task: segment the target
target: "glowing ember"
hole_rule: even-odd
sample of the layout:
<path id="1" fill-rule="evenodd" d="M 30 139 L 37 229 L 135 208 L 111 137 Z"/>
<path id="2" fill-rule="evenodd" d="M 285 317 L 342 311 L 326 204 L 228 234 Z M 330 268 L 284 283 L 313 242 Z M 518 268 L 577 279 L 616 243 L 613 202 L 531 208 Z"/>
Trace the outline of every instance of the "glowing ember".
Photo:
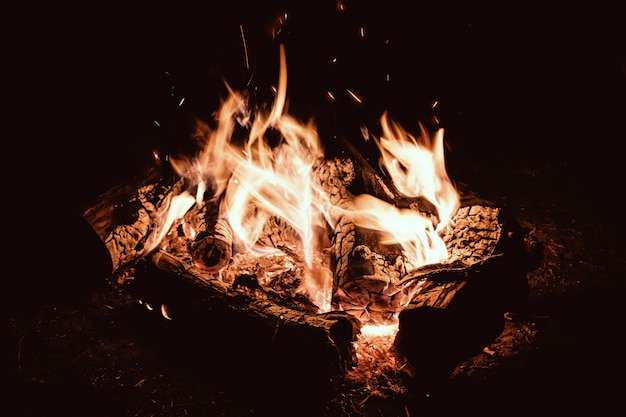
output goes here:
<path id="1" fill-rule="evenodd" d="M 388 325 L 367 325 L 363 326 L 358 340 L 355 344 L 358 365 L 347 373 L 347 381 L 356 387 L 365 387 L 368 395 L 388 398 L 404 393 L 406 388 L 397 382 L 401 380 L 399 376 L 403 370 L 404 364 L 397 361 L 393 351 L 393 345 L 398 328 L 397 323 Z"/>
<path id="2" fill-rule="evenodd" d="M 449 256 L 442 235 L 459 206 L 459 196 L 446 173 L 443 155 L 443 130 L 438 130 L 432 141 L 423 127 L 420 138 L 413 137 L 385 115 L 381 116 L 382 137 L 374 140 L 381 152 L 381 165 L 399 194 L 409 198 L 425 198 L 437 213 L 425 213 L 408 207 L 403 209 L 370 194 L 352 196 L 337 178 L 320 178 L 320 171 L 348 169 L 341 160 L 326 165 L 323 146 L 313 122 L 302 123 L 285 112 L 287 80 L 285 52 L 281 45 L 279 81 L 273 106 L 266 110 L 249 110 L 246 95 L 228 89 L 230 94 L 215 114 L 215 126 L 198 125 L 205 141 L 200 153 L 186 159 L 170 159 L 170 163 L 188 187 L 167 197 L 158 214 L 153 230 L 144 247 L 144 254 L 172 245 L 171 229 L 178 228 L 185 239 L 194 240 L 197 234 L 192 219 L 209 206 L 216 207 L 217 236 L 200 248 L 208 247 L 200 266 L 223 255 L 227 257 L 223 263 L 216 262 L 208 267 L 218 279 L 233 283 L 240 272 L 254 275 L 261 285 L 286 286 L 275 282 L 277 277 L 286 277 L 297 285 L 296 292 L 304 295 L 324 313 L 341 304 L 333 304 L 333 292 L 343 285 L 337 271 L 343 261 L 340 256 L 330 256 L 340 233 L 347 239 L 338 246 L 354 244 L 354 227 L 363 228 L 377 233 L 379 246 L 399 245 L 402 249 L 397 260 L 382 259 L 378 253 L 367 254 L 357 247 L 351 249 L 379 265 L 395 262 L 402 267 L 393 273 L 382 273 L 386 278 L 378 284 L 368 284 L 375 297 L 364 303 L 389 312 L 391 320 L 417 288 L 400 288 L 402 273 L 424 265 L 443 261 Z M 394 325 L 363 328 L 363 336 L 374 330 L 371 336 L 392 338 L 397 329 Z M 245 133 L 241 138 L 234 132 L 237 125 L 244 127 Z M 363 101 L 355 92 L 347 91 L 358 102 Z M 270 134 L 280 139 L 277 144 L 267 139 Z M 285 266 L 277 269 L 269 266 L 272 262 Z M 228 269 L 236 264 L 239 268 L 236 273 Z M 276 256 L 284 256 L 284 261 L 276 262 Z M 386 189 L 387 196 L 395 194 Z M 340 178 L 350 177 L 345 172 Z M 338 232 L 347 226 L 347 232 Z"/>
<path id="3" fill-rule="evenodd" d="M 397 332 L 398 328 L 398 323 L 391 323 L 393 324 L 381 325 L 366 325 L 362 326 L 361 331 L 361 335 L 363 338 L 380 337 L 394 337 Z"/>

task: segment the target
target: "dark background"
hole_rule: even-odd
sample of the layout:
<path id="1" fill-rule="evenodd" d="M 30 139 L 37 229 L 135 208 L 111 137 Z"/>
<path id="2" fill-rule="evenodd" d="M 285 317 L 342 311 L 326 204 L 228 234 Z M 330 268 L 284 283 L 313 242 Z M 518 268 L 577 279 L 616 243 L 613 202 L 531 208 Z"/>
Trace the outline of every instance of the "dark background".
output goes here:
<path id="1" fill-rule="evenodd" d="M 606 6 L 601 3 L 536 5 L 528 2 L 476 2 L 458 5 L 452 2 L 344 1 L 346 11 L 339 12 L 334 1 L 258 2 L 236 0 L 224 2 L 193 1 L 140 3 L 111 1 L 78 5 L 66 2 L 5 6 L 1 19 L 2 53 L 1 104 L 5 177 L 25 184 L 36 195 L 74 203 L 78 193 L 87 195 L 127 176 L 149 161 L 153 147 L 167 153 L 185 139 L 182 127 L 190 114 L 208 118 L 225 93 L 222 77 L 239 90 L 251 78 L 262 102 L 277 77 L 278 42 L 286 43 L 289 79 L 288 96 L 304 117 L 314 116 L 327 136 L 337 133 L 355 137 L 361 124 L 373 125 L 385 108 L 411 131 L 419 120 L 428 123 L 433 111 L 429 108 L 436 99 L 439 103 L 438 117 L 448 132 L 452 160 L 484 159 L 487 164 L 500 160 L 525 159 L 567 160 L 584 155 L 588 164 L 621 164 L 614 159 L 624 131 L 626 49 L 623 6 Z M 365 100 L 361 106 L 348 100 L 345 88 L 359 93 Z M 246 35 L 250 69 L 246 69 L 240 24 Z M 338 99 L 330 105 L 323 96 L 329 88 Z M 278 18 L 287 11 L 287 24 L 278 25 Z M 272 40 L 271 27 L 283 30 Z M 365 27 L 367 36 L 359 38 L 359 27 Z"/>
<path id="2" fill-rule="evenodd" d="M 0 15 L 0 96 L 2 203 L 4 216 L 2 305 L 4 317 L 17 317 L 42 303 L 71 298 L 85 289 L 87 276 L 101 283 L 89 245 L 74 228 L 77 213 L 103 191 L 152 165 L 152 150 L 168 153 L 186 149 L 188 128 L 192 117 L 208 119 L 225 93 L 223 78 L 235 89 L 243 89 L 251 78 L 260 103 L 268 99 L 278 74 L 278 44 L 286 44 L 291 110 L 305 118 L 312 117 L 318 122 L 323 139 L 332 145 L 333 135 L 344 136 L 360 146 L 359 126 L 374 126 L 384 109 L 414 133 L 420 120 L 433 130 L 435 114 L 446 131 L 448 169 L 452 179 L 468 183 L 481 194 L 507 196 L 528 206 L 544 207 L 526 196 L 544 196 L 549 202 L 574 211 L 604 251 L 623 258 L 621 193 L 624 170 L 622 145 L 626 130 L 626 6 L 589 2 L 585 4 L 533 4 L 529 2 L 454 2 L 345 1 L 346 11 L 339 12 L 334 1 L 264 2 L 233 0 L 224 2 L 192 1 L 137 3 L 114 1 L 107 2 L 4 5 Z M 595 331 L 581 350 L 595 361 L 619 337 L 611 330 Z M 595 329 L 605 310 L 586 320 L 585 330 Z M 359 105 L 348 99 L 346 88 L 359 93 L 365 100 Z M 240 25 L 245 32 L 250 68 L 246 68 Z M 596 289 L 597 304 L 605 303 L 603 289 Z M 334 91 L 337 101 L 327 102 L 325 91 Z M 607 314 L 623 313 L 623 307 L 610 307 Z M 602 364 L 612 367 L 614 357 L 606 355 Z M 7 363 L 13 364 L 14 352 L 8 348 Z M 612 292 L 611 302 L 621 302 L 618 292 Z M 567 358 L 578 361 L 578 350 Z M 287 23 L 278 22 L 286 10 Z M 610 323 L 624 324 L 612 315 Z M 362 25 L 368 36 L 358 36 Z M 282 30 L 273 39 L 272 28 Z"/>

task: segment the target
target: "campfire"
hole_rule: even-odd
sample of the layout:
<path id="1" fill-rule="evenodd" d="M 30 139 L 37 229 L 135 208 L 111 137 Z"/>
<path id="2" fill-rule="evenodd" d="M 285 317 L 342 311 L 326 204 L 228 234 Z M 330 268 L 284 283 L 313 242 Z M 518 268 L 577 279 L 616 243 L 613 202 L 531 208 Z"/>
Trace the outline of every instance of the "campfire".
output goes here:
<path id="1" fill-rule="evenodd" d="M 429 377 L 449 368 L 475 349 L 481 349 L 502 330 L 503 313 L 523 306 L 526 300 L 525 275 L 530 266 L 523 230 L 504 211 L 448 178 L 444 157 L 444 131 L 410 133 L 384 113 L 380 116 L 380 132 L 363 127 L 363 138 L 319 138 L 314 120 L 303 122 L 288 114 L 286 56 L 281 46 L 280 71 L 273 104 L 251 108 L 248 95 L 231 89 L 216 111 L 213 125 L 197 121 L 195 136 L 199 152 L 181 157 L 157 155 L 159 163 L 144 173 L 103 193 L 82 214 L 99 236 L 110 256 L 113 281 L 137 295 L 138 302 L 160 310 L 165 319 L 176 320 L 176 300 L 167 296 L 171 286 L 184 285 L 205 308 L 232 312 L 251 321 L 271 342 L 314 341 L 336 374 L 357 377 L 371 371 L 364 368 L 386 365 L 418 377 Z M 379 163 L 371 163 L 359 150 L 358 143 L 367 143 L 378 149 Z M 328 153 L 324 143 L 333 140 L 335 151 Z"/>

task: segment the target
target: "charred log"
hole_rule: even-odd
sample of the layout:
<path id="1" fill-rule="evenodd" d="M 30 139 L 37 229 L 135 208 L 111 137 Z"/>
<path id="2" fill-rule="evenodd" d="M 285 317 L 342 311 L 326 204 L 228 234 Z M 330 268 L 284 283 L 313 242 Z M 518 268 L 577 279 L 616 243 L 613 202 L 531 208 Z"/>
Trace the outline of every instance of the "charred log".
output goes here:
<path id="1" fill-rule="evenodd" d="M 331 254 L 334 277 L 333 307 L 354 314 L 364 322 L 383 323 L 395 320 L 399 313 L 419 289 L 406 283 L 414 281 L 409 274 L 412 268 L 397 245 L 380 245 L 378 233 L 357 226 L 348 211 L 340 215 L 332 234 Z M 453 226 L 447 229 L 443 236 L 449 255 L 445 265 L 435 265 L 434 269 L 449 270 L 448 264 L 457 264 L 467 268 L 476 263 L 486 261 L 496 253 L 505 251 L 504 245 L 511 240 L 507 238 L 501 209 L 469 192 L 464 192 L 461 200 L 463 205 L 457 212 L 453 220 Z M 346 144 L 349 157 L 326 162 L 323 169 L 317 170 L 320 181 L 336 204 L 350 209 L 354 190 L 370 193 L 396 206 L 418 211 L 437 222 L 434 209 L 425 199 L 404 197 L 382 176 L 350 145 Z"/>
<path id="2" fill-rule="evenodd" d="M 334 232 L 333 251 L 334 283 L 333 304 L 334 308 L 349 312 L 358 317 L 363 323 L 375 323 L 382 324 L 394 319 L 395 313 L 399 311 L 401 299 L 400 291 L 395 285 L 405 272 L 404 260 L 398 247 L 392 246 L 380 248 L 376 233 L 357 227 L 347 218 L 342 218 Z"/>
<path id="3" fill-rule="evenodd" d="M 449 274 L 457 270 L 471 274 L 471 265 L 487 262 L 507 246 L 507 232 L 503 232 L 503 227 L 499 208 L 476 205 L 459 209 L 454 219 L 454 226 L 444 236 L 449 255 L 446 263 L 427 266 L 414 271 L 397 246 L 382 246 L 376 241 L 377 237 L 373 232 L 361 229 L 345 218 L 340 221 L 334 235 L 335 242 L 333 246 L 336 260 L 335 275 L 336 286 L 334 300 L 337 307 L 355 314 L 366 322 L 383 323 L 395 320 L 400 312 L 410 301 L 415 293 L 421 296 L 422 288 L 417 286 L 419 276 L 425 279 L 432 275 Z"/>
<path id="4" fill-rule="evenodd" d="M 82 217 L 88 222 L 105 245 L 112 262 L 112 268 L 111 273 L 116 273 L 131 265 L 138 260 L 155 219 L 158 208 L 177 184 L 175 177 L 157 169 L 150 169 L 142 175 L 133 178 L 128 181 L 110 189 L 95 199 L 93 203 L 83 210 Z"/>
<path id="5" fill-rule="evenodd" d="M 401 283 L 416 288 L 409 303 L 399 313 L 399 328 L 394 345 L 396 355 L 421 378 L 430 382 L 440 382 L 461 362 L 478 353 L 503 331 L 505 312 L 526 313 L 529 291 L 526 274 L 535 268 L 541 255 L 535 248 L 524 243 L 523 232 L 514 220 L 502 221 L 503 228 L 492 252 L 470 266 L 459 259 L 449 264 L 432 265 L 410 272 Z"/>
<path id="6" fill-rule="evenodd" d="M 372 170 L 360 177 L 355 176 L 355 163 L 351 156 L 325 161 L 316 172 L 317 179 L 329 196 L 331 201 L 337 208 L 334 217 L 338 220 L 331 232 L 330 253 L 330 266 L 333 273 L 333 309 L 349 312 L 364 323 L 384 323 L 393 318 L 394 311 L 391 306 L 399 307 L 399 299 L 394 290 L 394 285 L 405 272 L 403 260 L 400 248 L 392 245 L 384 246 L 379 244 L 379 237 L 377 233 L 357 226 L 349 213 L 354 196 L 349 189 L 353 181 L 362 181 L 380 185 L 378 191 L 382 192 L 384 183 L 379 181 Z"/>
<path id="7" fill-rule="evenodd" d="M 131 267 L 145 254 L 143 250 L 150 234 L 156 226 L 159 209 L 168 204 L 171 197 L 184 191 L 185 184 L 184 180 L 165 170 L 152 168 L 126 182 L 113 187 L 101 195 L 82 211 L 81 216 L 93 229 L 105 245 L 112 262 L 111 274 L 121 276 L 127 267 Z M 169 239 L 170 245 L 178 245 L 178 250 L 188 253 L 194 262 L 209 271 L 217 271 L 230 261 L 232 254 L 232 234 L 225 220 L 219 216 L 219 201 L 208 200 L 199 205 L 194 205 L 170 233 Z M 172 234 L 179 235 L 172 238 Z"/>
<path id="8" fill-rule="evenodd" d="M 210 201 L 204 203 L 198 211 L 186 216 L 194 219 L 191 223 L 194 228 L 195 235 L 189 249 L 193 260 L 197 265 L 206 270 L 215 272 L 226 266 L 232 257 L 233 253 L 233 245 L 232 232 L 227 222 L 220 216 L 219 209 L 219 201 Z"/>
<path id="9" fill-rule="evenodd" d="M 386 323 L 395 319 L 417 290 L 403 280 L 413 267 L 397 245 L 382 245 L 376 232 L 359 227 L 350 215 L 350 210 L 338 213 L 335 227 L 331 234 L 331 267 L 334 275 L 333 308 L 350 312 L 365 323 Z M 436 208 L 425 198 L 413 198 L 402 195 L 387 178 L 373 168 L 365 158 L 348 142 L 344 142 L 344 157 L 324 162 L 316 172 L 318 180 L 337 207 L 350 209 L 355 193 L 367 193 L 398 207 L 416 211 L 429 218 L 435 226 L 438 221 Z M 503 237 L 500 209 L 466 191 L 462 196 L 462 206 L 456 213 L 452 227 L 448 228 L 443 236 L 449 255 L 448 264 L 458 263 L 467 266 L 484 261 L 494 254 Z M 448 268 L 442 264 L 435 268 Z"/>
<path id="10" fill-rule="evenodd" d="M 232 286 L 215 278 L 210 274 L 167 252 L 159 251 L 152 254 L 140 263 L 135 278 L 129 285 L 128 290 L 138 298 L 155 306 L 165 305 L 176 320 L 176 312 L 187 311 L 191 305 L 199 306 L 198 311 L 215 312 L 229 317 L 232 331 L 236 333 L 238 325 L 244 329 L 252 325 L 259 343 L 271 343 L 283 346 L 310 344 L 320 350 L 316 354 L 324 356 L 336 374 L 341 374 L 353 366 L 356 360 L 353 345 L 360 328 L 359 321 L 344 312 L 315 313 L 311 311 L 311 306 L 305 299 L 295 299 L 287 300 L 264 290 L 253 275 L 239 275 Z"/>

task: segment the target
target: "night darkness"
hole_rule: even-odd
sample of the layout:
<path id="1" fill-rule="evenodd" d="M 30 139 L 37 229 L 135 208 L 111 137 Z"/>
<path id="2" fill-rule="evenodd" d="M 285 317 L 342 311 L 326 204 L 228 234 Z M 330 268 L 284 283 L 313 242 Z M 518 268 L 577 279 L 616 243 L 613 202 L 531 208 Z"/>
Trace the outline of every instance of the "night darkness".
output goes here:
<path id="1" fill-rule="evenodd" d="M 444 2 L 344 2 L 346 11 L 339 11 L 335 2 L 230 2 L 214 6 L 201 1 L 133 6 L 111 2 L 91 7 L 59 4 L 4 12 L 3 117 L 9 129 L 5 142 L 7 172 L 47 184 L 66 184 L 70 200 L 85 179 L 92 178 L 96 189 L 134 172 L 136 165 L 148 163 L 151 148 L 169 151 L 184 140 L 186 117 L 209 118 L 225 94 L 223 78 L 236 90 L 255 85 L 260 103 L 269 100 L 269 88 L 277 79 L 278 43 L 286 44 L 289 79 L 288 93 L 294 111 L 315 119 L 326 136 L 345 135 L 356 141 L 360 125 L 373 126 L 384 109 L 411 131 L 421 121 L 428 124 L 434 113 L 448 130 L 448 142 L 457 150 L 449 158 L 484 158 L 488 161 L 527 158 L 565 159 L 584 150 L 613 153 L 623 131 L 624 81 L 623 10 L 595 7 L 530 6 L 526 3 L 511 7 L 489 2 L 460 6 Z M 360 106 L 349 99 L 346 89 L 356 92 L 365 100 Z M 246 65 L 240 24 L 247 40 L 248 69 Z M 325 91 L 332 90 L 337 101 L 328 104 Z M 286 11 L 287 21 L 281 25 L 278 20 Z M 430 107 L 436 101 L 440 104 L 435 113 Z"/>
<path id="2" fill-rule="evenodd" d="M 267 104 L 278 75 L 279 43 L 286 45 L 289 111 L 304 120 L 314 118 L 329 149 L 340 136 L 362 147 L 361 125 L 375 129 L 383 111 L 417 134 L 420 121 L 430 130 L 445 127 L 448 171 L 452 180 L 470 184 L 477 193 L 526 207 L 567 211 L 574 219 L 566 225 L 585 224 L 593 242 L 588 249 L 615 255 L 613 260 L 623 269 L 623 210 L 619 198 L 624 169 L 621 147 L 626 135 L 626 6 L 582 5 L 514 2 L 350 1 L 158 1 L 139 5 L 115 1 L 78 5 L 69 2 L 1 6 L 0 116 L 2 144 L 3 211 L 9 224 L 3 239 L 3 319 L 18 320 L 54 297 L 78 298 L 102 284 L 99 274 L 85 284 L 84 275 L 99 269 L 88 244 L 76 239 L 75 216 L 100 193 L 153 165 L 153 149 L 165 155 L 190 151 L 189 131 L 193 118 L 209 120 L 226 94 L 224 80 L 235 90 L 250 90 L 259 105 Z M 621 300 L 606 314 L 623 314 Z M 594 337 L 613 340 L 616 336 L 612 330 Z M 623 284 L 610 283 L 611 293 L 623 291 Z M 346 90 L 359 94 L 363 103 L 356 103 Z M 11 348 L 6 348 L 8 358 L 1 363 L 11 367 Z M 585 349 L 584 353 L 602 354 L 603 349 Z M 326 92 L 331 91 L 336 99 L 329 101 Z M 605 392 L 597 397 L 615 399 Z M 8 347 L 14 340 L 2 337 Z"/>

